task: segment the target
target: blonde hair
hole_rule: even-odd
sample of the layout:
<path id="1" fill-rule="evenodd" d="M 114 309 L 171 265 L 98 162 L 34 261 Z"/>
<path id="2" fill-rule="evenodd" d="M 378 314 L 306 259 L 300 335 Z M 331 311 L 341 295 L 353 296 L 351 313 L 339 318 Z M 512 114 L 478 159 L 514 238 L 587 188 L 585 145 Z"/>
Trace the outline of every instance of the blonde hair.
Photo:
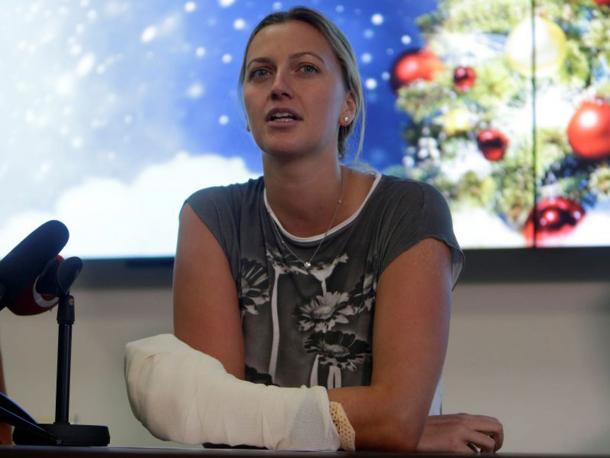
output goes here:
<path id="1" fill-rule="evenodd" d="M 358 144 L 355 155 L 357 161 L 363 146 L 365 125 L 365 109 L 364 98 L 361 81 L 354 52 L 344 33 L 333 23 L 319 12 L 305 7 L 296 7 L 286 11 L 269 14 L 258 23 L 249 37 L 245 50 L 239 77 L 239 86 L 240 94 L 245 78 L 246 56 L 252 41 L 258 32 L 267 26 L 285 23 L 291 21 L 299 21 L 309 24 L 321 33 L 326 39 L 339 62 L 342 73 L 344 85 L 347 91 L 351 93 L 354 99 L 356 107 L 353 121 L 346 126 L 340 125 L 337 142 L 338 155 L 340 159 L 344 159 L 347 147 L 347 141 L 359 123 L 359 135 Z"/>

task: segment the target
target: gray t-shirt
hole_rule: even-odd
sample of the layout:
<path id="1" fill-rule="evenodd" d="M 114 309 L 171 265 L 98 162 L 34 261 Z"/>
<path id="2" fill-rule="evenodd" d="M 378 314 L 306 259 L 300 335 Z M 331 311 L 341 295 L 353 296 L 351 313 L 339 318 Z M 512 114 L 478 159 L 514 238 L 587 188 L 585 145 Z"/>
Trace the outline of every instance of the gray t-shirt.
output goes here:
<path id="1" fill-rule="evenodd" d="M 215 236 L 227 257 L 238 293 L 245 343 L 246 377 L 250 381 L 276 384 L 280 386 L 320 385 L 332 388 L 370 384 L 372 361 L 371 345 L 377 283 L 383 270 L 399 255 L 423 239 L 431 237 L 445 242 L 452 249 L 453 281 L 457 280 L 463 261 L 463 256 L 453 233 L 451 218 L 447 204 L 439 192 L 425 183 L 378 175 L 364 203 L 353 216 L 332 229 L 320 245 L 323 235 L 306 238 L 295 237 L 284 230 L 266 202 L 263 177 L 246 183 L 200 190 L 189 197 L 187 202 Z M 309 270 L 305 265 L 317 248 Z"/>

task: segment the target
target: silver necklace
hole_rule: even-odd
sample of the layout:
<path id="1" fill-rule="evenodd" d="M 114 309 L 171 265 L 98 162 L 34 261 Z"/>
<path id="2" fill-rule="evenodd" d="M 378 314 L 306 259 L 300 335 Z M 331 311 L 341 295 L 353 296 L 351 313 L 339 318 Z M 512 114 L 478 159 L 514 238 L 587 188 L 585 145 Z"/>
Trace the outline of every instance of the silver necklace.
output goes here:
<path id="1" fill-rule="evenodd" d="M 340 207 L 343 201 L 344 189 L 343 169 L 341 169 L 340 196 L 337 202 L 330 222 L 325 232 L 316 247 L 313 253 L 308 260 L 304 260 L 293 251 L 286 242 L 283 235 L 281 233 L 275 218 L 272 218 L 272 224 L 276 234 L 279 238 L 280 242 L 305 268 L 308 273 L 311 268 L 313 261 L 327 237 L 335 222 Z"/>

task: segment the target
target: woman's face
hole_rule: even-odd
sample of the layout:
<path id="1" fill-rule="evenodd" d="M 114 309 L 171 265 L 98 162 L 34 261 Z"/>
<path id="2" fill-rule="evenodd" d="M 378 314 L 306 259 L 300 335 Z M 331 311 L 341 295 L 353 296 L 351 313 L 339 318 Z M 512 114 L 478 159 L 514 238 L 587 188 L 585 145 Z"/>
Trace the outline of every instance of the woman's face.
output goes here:
<path id="1" fill-rule="evenodd" d="M 251 43 L 246 56 L 245 78 L 243 84 L 243 95 L 250 129 L 258 146 L 266 153 L 272 156 L 285 158 L 306 154 L 337 154 L 337 144 L 338 130 L 346 115 L 352 119 L 355 108 L 353 97 L 345 90 L 340 65 L 332 49 L 323 35 L 307 23 L 296 21 L 267 26 L 257 33 Z"/>

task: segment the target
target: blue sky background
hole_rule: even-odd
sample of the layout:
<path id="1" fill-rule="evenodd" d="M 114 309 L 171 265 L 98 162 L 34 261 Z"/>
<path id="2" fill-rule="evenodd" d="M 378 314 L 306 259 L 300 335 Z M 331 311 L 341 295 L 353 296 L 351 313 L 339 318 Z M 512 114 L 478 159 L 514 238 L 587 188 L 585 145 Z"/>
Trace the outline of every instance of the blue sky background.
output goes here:
<path id="1" fill-rule="evenodd" d="M 379 170 L 401 162 L 405 145 L 399 135 L 407 117 L 395 109 L 396 98 L 389 85 L 389 73 L 396 58 L 404 51 L 421 46 L 414 18 L 434 8 L 436 1 L 422 0 L 271 1 L 249 0 L 3 0 L 0 12 L 0 116 L 0 191 L 4 197 L 0 203 L 0 252 L 6 252 L 40 223 L 52 218 L 63 220 L 73 233 L 67 250 L 84 257 L 168 256 L 174 251 L 178 212 L 184 199 L 198 188 L 246 180 L 261 173 L 260 153 L 245 128 L 243 113 L 237 97 L 237 78 L 244 47 L 251 29 L 265 14 L 299 4 L 319 9 L 339 25 L 350 38 L 359 60 L 368 108 L 367 132 L 363 158 Z"/>

